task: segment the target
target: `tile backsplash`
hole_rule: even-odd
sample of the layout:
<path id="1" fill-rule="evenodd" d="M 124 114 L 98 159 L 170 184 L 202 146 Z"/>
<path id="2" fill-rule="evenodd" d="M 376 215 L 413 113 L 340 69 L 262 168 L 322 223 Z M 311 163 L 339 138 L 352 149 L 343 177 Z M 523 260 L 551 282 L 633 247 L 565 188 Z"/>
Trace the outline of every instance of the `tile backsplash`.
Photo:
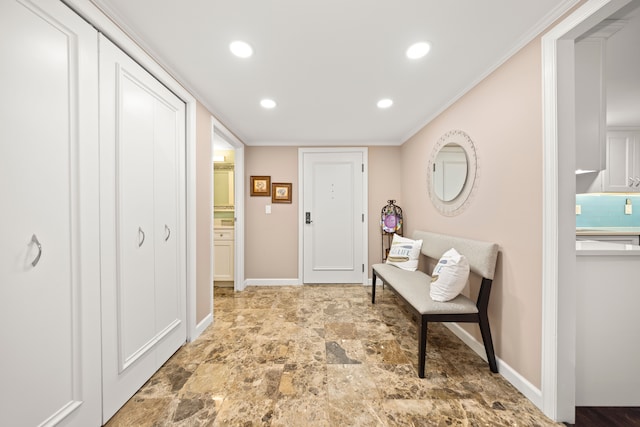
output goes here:
<path id="1" fill-rule="evenodd" d="M 624 194 L 608 194 L 600 193 L 592 194 L 580 194 L 576 195 L 576 205 L 581 205 L 581 214 L 576 216 L 576 227 L 640 227 L 640 194 L 636 195 Z M 632 215 L 625 215 L 625 206 L 627 199 L 630 200 L 632 207 Z"/>

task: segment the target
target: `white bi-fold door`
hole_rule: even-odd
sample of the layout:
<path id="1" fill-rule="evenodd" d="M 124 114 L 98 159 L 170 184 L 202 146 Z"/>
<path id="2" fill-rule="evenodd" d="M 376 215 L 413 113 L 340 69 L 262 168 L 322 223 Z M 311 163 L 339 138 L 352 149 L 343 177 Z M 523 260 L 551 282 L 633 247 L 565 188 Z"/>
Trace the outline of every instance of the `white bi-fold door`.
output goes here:
<path id="1" fill-rule="evenodd" d="M 186 340 L 185 157 L 185 104 L 152 76 L 107 39 L 100 36 L 101 203 L 103 398 L 103 415 L 105 423 Z"/>
<path id="2" fill-rule="evenodd" d="M 99 219 L 98 72 L 97 31 L 58 1 L 1 0 L 0 6 L 0 347 L 0 426 L 93 426 L 100 425 L 100 272 Z"/>

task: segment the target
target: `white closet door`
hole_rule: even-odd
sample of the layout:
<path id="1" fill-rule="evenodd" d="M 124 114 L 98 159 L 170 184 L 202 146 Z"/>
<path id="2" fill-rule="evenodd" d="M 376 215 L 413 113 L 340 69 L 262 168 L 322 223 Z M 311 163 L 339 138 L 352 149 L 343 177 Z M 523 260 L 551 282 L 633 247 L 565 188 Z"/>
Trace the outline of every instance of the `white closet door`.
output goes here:
<path id="1" fill-rule="evenodd" d="M 156 319 L 155 327 L 156 333 L 166 336 L 158 345 L 158 358 L 164 363 L 186 339 L 186 271 L 186 256 L 179 256 L 186 253 L 185 229 L 183 222 L 186 204 L 184 193 L 180 188 L 184 188 L 185 160 L 184 156 L 185 138 L 185 104 L 167 91 L 162 99 L 155 103 L 154 156 L 154 217 L 156 242 L 155 247 L 155 295 Z"/>
<path id="2" fill-rule="evenodd" d="M 0 341 L 0 426 L 64 425 L 87 426 L 100 424 L 100 312 L 98 163 L 97 32 L 60 2 L 1 0 L 0 5 L 0 155 Z"/>
<path id="3" fill-rule="evenodd" d="M 100 36 L 101 202 L 102 256 L 103 387 L 103 416 L 105 423 L 186 340 L 186 293 L 184 213 L 185 209 L 184 191 L 185 104 L 108 40 Z"/>

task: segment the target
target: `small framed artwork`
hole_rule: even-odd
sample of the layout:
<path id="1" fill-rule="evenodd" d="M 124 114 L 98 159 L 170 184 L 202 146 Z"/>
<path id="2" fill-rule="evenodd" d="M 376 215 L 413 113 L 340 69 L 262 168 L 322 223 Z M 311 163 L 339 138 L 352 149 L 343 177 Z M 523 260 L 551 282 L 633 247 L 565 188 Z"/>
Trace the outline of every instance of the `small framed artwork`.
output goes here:
<path id="1" fill-rule="evenodd" d="M 271 195 L 272 199 L 272 203 L 292 203 L 292 194 L 291 196 L 292 184 L 290 183 L 272 183 L 272 193 Z"/>
<path id="2" fill-rule="evenodd" d="M 270 180 L 271 180 L 270 176 L 250 176 L 250 195 L 253 196 L 267 196 L 267 197 L 271 195 L 271 184 Z"/>

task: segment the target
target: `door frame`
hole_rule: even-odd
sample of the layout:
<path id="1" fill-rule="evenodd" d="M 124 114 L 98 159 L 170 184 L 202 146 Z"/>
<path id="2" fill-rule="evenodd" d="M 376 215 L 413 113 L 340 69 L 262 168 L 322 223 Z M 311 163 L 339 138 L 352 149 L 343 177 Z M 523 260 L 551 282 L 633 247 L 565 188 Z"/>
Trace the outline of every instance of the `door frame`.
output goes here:
<path id="1" fill-rule="evenodd" d="M 245 289 L 246 285 L 244 278 L 244 166 L 244 144 L 216 118 L 211 115 L 211 122 L 212 154 L 213 152 L 213 137 L 215 132 L 222 135 L 227 142 L 233 147 L 234 151 L 234 215 L 235 219 L 234 234 L 234 291 L 241 291 Z M 212 187 L 211 202 L 211 224 L 210 229 L 212 234 L 211 241 L 211 296 L 210 300 L 212 305 L 213 297 L 214 254 L 213 229 L 213 189 Z M 211 170 L 211 182 L 213 182 L 213 167 Z M 211 306 L 211 311 L 213 314 L 213 306 Z"/>
<path id="2" fill-rule="evenodd" d="M 362 154 L 363 167 L 362 210 L 364 217 L 362 239 L 361 243 L 362 247 L 364 270 L 361 277 L 361 282 L 364 286 L 368 284 L 368 270 L 369 266 L 368 245 L 368 147 L 335 147 L 331 148 L 298 148 L 298 184 L 299 188 L 298 195 L 298 280 L 299 285 L 304 285 L 304 224 L 303 220 L 304 216 L 303 196 L 304 180 L 304 153 L 340 153 L 357 152 Z"/>
<path id="3" fill-rule="evenodd" d="M 575 418 L 575 381 L 576 291 L 575 214 L 574 210 L 576 189 L 575 176 L 575 92 L 573 88 L 574 76 L 574 40 L 632 0 L 589 0 L 542 37 L 543 125 L 543 215 L 542 311 L 541 409 L 550 419 L 573 423 Z"/>

